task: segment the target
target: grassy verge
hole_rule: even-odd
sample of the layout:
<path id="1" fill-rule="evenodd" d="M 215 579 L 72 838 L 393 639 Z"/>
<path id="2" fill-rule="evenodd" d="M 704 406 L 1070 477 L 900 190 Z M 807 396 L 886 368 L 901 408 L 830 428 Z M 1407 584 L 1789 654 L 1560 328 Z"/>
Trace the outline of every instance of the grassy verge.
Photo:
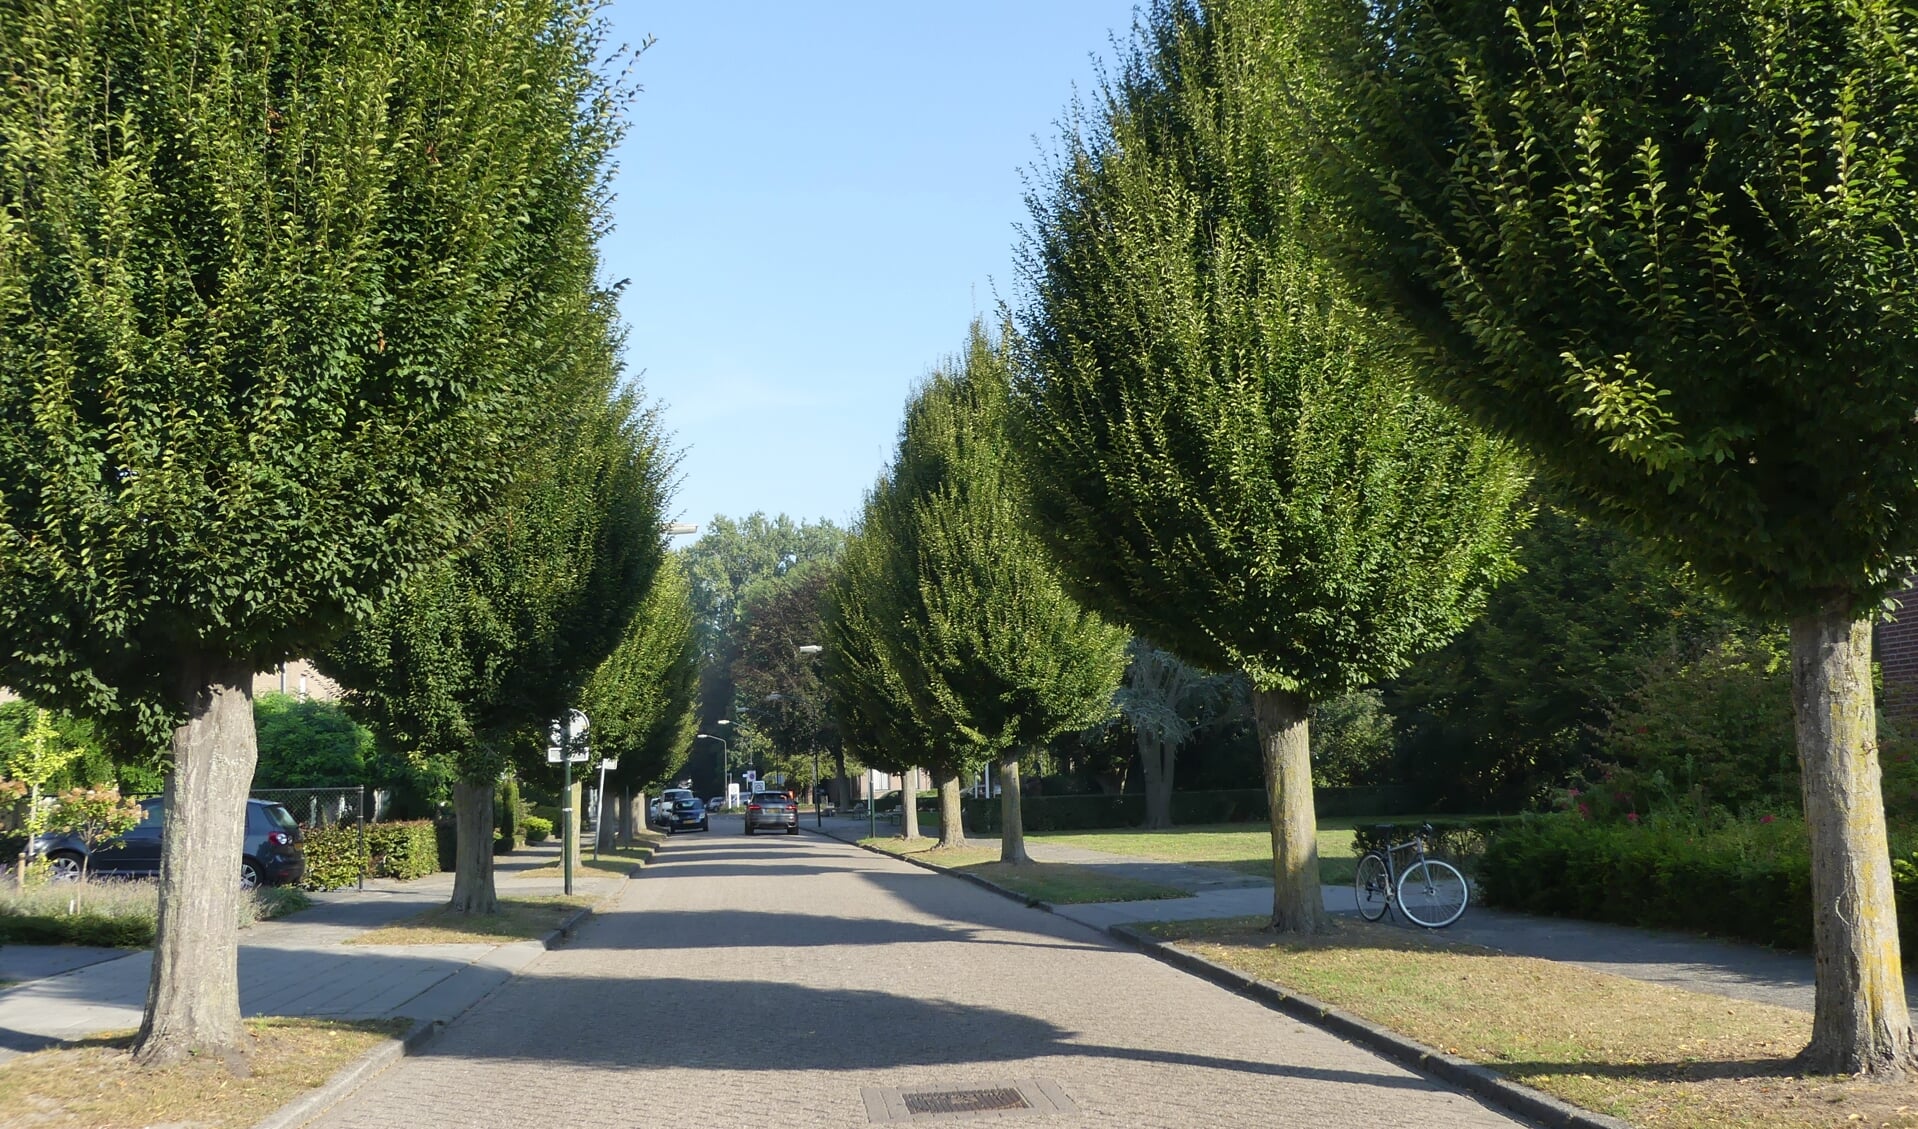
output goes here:
<path id="1" fill-rule="evenodd" d="M 134 1068 L 126 1053 L 134 1035 L 125 1033 L 88 1039 L 69 1047 L 21 1056 L 0 1069 L 0 1110 L 12 1111 L 4 1123 L 59 1129 L 136 1129 L 143 1126 L 172 1125 L 225 1129 L 247 1127 L 318 1086 L 357 1057 L 405 1031 L 409 1020 L 350 1022 L 302 1019 L 266 1019 L 247 1022 L 256 1040 L 249 1078 L 235 1078 L 217 1061 L 191 1061 L 161 1069 Z"/>
<path id="2" fill-rule="evenodd" d="M 1270 831 L 1264 824 L 1197 825 L 1164 831 L 1124 829 L 1030 835 L 1031 840 L 1161 860 L 1223 867 L 1257 877 L 1270 879 L 1272 862 Z M 1383 823 L 1414 825 L 1432 819 L 1458 820 L 1458 816 L 1409 815 L 1384 817 L 1329 817 L 1319 821 L 1318 842 L 1322 883 L 1342 886 L 1353 882 L 1356 870 L 1355 828 Z"/>
<path id="3" fill-rule="evenodd" d="M 474 915 L 453 912 L 448 906 L 438 906 L 385 926 L 356 936 L 343 943 L 361 945 L 498 944 L 543 937 L 579 909 L 594 905 L 597 899 L 582 895 L 500 897 L 498 914 Z"/>
<path id="4" fill-rule="evenodd" d="M 1918 1129 L 1918 1097 L 1907 1087 L 1798 1074 L 1790 1060 L 1809 1038 L 1811 1016 L 1788 1009 L 1664 987 L 1573 966 L 1447 943 L 1405 928 L 1346 921 L 1328 937 L 1277 939 L 1254 919 L 1154 924 L 1148 931 L 1212 960 L 1311 996 L 1588 1109 L 1623 1118 L 1641 1129 L 1814 1129 L 1855 1125 Z"/>
<path id="5" fill-rule="evenodd" d="M 932 849 L 933 839 L 909 843 L 896 837 L 862 840 L 866 844 L 889 853 L 911 857 L 946 869 L 972 874 L 1029 897 L 1056 904 L 1167 899 L 1189 896 L 1182 890 L 1123 877 L 1081 865 L 1037 863 L 1027 866 L 1012 866 L 998 862 L 999 850 L 995 847 Z"/>
<path id="6" fill-rule="evenodd" d="M 0 885 L 0 943 L 144 948 L 152 944 L 158 913 L 157 884 L 150 880 L 99 879 L 80 884 L 34 883 L 22 889 Z M 304 892 L 294 887 L 263 887 L 239 899 L 239 925 L 243 928 L 310 907 L 314 901 Z"/>
<path id="7" fill-rule="evenodd" d="M 637 867 L 649 863 L 657 852 L 659 841 L 664 837 L 648 833 L 644 841 L 631 847 L 617 847 L 610 851 L 601 851 L 598 859 L 593 858 L 590 844 L 584 844 L 580 853 L 577 874 L 612 874 L 624 877 Z M 558 879 L 563 877 L 563 865 L 556 863 L 512 874 L 513 878 Z"/>

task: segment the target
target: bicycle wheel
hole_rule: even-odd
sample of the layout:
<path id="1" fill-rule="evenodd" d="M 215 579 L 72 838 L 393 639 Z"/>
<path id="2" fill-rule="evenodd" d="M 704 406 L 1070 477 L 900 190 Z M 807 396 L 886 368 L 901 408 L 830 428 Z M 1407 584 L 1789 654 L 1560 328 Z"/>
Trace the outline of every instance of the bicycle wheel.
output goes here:
<path id="1" fill-rule="evenodd" d="M 1434 929 L 1446 926 L 1457 920 L 1465 910 L 1468 898 L 1467 884 L 1461 873 L 1452 865 L 1436 859 L 1426 859 L 1415 863 L 1402 875 L 1398 890 L 1398 907 L 1407 919 L 1420 926 Z"/>
<path id="2" fill-rule="evenodd" d="M 1390 899 L 1390 883 L 1385 859 L 1377 853 L 1367 853 L 1358 862 L 1355 880 L 1355 889 L 1359 913 L 1368 921 L 1378 921 L 1386 912 Z"/>

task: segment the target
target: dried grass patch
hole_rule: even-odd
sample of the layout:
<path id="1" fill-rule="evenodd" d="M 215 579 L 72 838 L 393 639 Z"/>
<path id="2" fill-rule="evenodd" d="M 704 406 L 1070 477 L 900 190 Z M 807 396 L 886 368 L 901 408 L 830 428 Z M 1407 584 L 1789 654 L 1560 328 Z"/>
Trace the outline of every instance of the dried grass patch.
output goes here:
<path id="1" fill-rule="evenodd" d="M 468 914 L 456 912 L 444 904 L 374 930 L 362 933 L 343 943 L 353 945 L 501 944 L 539 938 L 556 929 L 577 910 L 596 904 L 597 898 L 585 895 L 499 897 L 497 914 Z"/>

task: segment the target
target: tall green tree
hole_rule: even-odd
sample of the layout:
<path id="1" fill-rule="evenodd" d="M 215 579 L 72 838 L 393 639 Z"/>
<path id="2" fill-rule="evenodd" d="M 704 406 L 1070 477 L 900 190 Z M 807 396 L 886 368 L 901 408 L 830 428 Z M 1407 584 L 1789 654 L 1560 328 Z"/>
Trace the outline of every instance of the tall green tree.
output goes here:
<path id="1" fill-rule="evenodd" d="M 598 29 L 590 5 L 572 0 L 440 5 L 249 0 L 61 0 L 0 10 L 0 251 L 0 681 L 40 701 L 115 724 L 122 744 L 141 754 L 169 741 L 168 821 L 152 979 L 135 1057 L 144 1064 L 208 1054 L 244 1066 L 235 956 L 242 804 L 256 757 L 249 696 L 253 672 L 320 646 L 458 541 L 508 481 L 550 387 L 548 327 L 586 272 L 617 105 L 595 68 Z"/>
<path id="2" fill-rule="evenodd" d="M 833 720 L 829 685 L 823 680 L 821 661 L 814 653 L 801 653 L 801 646 L 822 646 L 825 601 L 835 572 L 832 560 L 814 560 L 753 587 L 746 594 L 731 677 L 739 697 L 752 703 L 754 723 L 788 764 L 811 777 L 814 752 L 833 757 L 840 776 L 844 776 L 844 752 Z"/>
<path id="3" fill-rule="evenodd" d="M 891 643 L 916 713 L 925 726 L 950 731 L 981 758 L 999 761 L 1003 807 L 1002 862 L 1027 864 L 1021 816 L 1020 759 L 1062 733 L 1083 729 L 1112 715 L 1112 696 L 1124 671 L 1126 635 L 1068 596 L 1050 556 L 1034 531 L 1026 490 L 1013 462 L 1005 353 L 975 321 L 964 353 L 932 373 L 907 409 L 894 470 L 900 504 L 881 529 L 903 574 L 904 612 Z"/>
<path id="4" fill-rule="evenodd" d="M 1251 682 L 1272 820 L 1275 928 L 1313 931 L 1323 926 L 1308 734 L 1309 705 L 1398 672 L 1415 656 L 1444 643 L 1478 612 L 1491 585 L 1509 569 L 1509 541 L 1524 480 L 1507 451 L 1413 388 L 1393 324 L 1360 311 L 1306 243 L 1322 213 L 1301 184 L 1290 108 L 1279 80 L 1296 49 L 1288 24 L 1263 0 L 1162 0 L 1139 25 L 1130 51 L 1100 90 L 1094 117 L 1075 116 L 1030 201 L 1032 221 L 1023 267 L 1030 294 L 1020 316 L 1029 357 L 1016 382 L 1022 440 L 1042 532 L 1085 601 L 1185 660 L 1210 670 L 1241 670 Z"/>
<path id="5" fill-rule="evenodd" d="M 689 582 L 682 557 L 672 553 L 657 569 L 642 605 L 631 618 L 617 648 L 593 673 L 583 695 L 583 707 L 591 719 L 591 742 L 598 756 L 616 758 L 619 766 L 608 778 L 609 787 L 619 789 L 618 829 L 629 840 L 633 831 L 632 792 L 666 780 L 694 743 L 698 648 Z"/>
<path id="6" fill-rule="evenodd" d="M 1817 985 L 1813 1035 L 1803 1061 L 1813 1069 L 1900 1075 L 1918 1066 L 1902 978 L 1879 778 L 1870 669 L 1870 617 L 1918 552 L 1918 294 L 1913 247 L 1918 228 L 1911 107 L 1918 92 L 1918 13 L 1894 3 L 1631 3 L 1624 0 L 1360 4 L 1329 0 L 1302 9 L 1325 37 L 1316 57 L 1326 84 L 1301 98 L 1325 132 L 1323 176 L 1348 213 L 1325 230 L 1352 279 L 1419 329 L 1431 386 L 1487 426 L 1519 442 L 1606 520 L 1656 541 L 1746 612 L 1790 627 L 1798 748 L 1813 859 Z"/>
<path id="7" fill-rule="evenodd" d="M 1174 655 L 1136 637 L 1128 645 L 1128 662 L 1123 684 L 1115 694 L 1115 704 L 1134 733 L 1145 784 L 1145 829 L 1164 829 L 1172 827 L 1171 803 L 1178 751 L 1198 726 L 1198 712 L 1191 708 L 1194 698 L 1218 698 L 1226 692 L 1227 676 L 1208 673 L 1181 661 Z"/>
<path id="8" fill-rule="evenodd" d="M 496 783 L 509 764 L 518 762 L 523 778 L 550 772 L 541 755 L 546 725 L 578 702 L 592 675 L 627 636 L 665 555 L 661 524 L 670 469 L 657 419 L 639 405 L 636 390 L 616 391 L 618 342 L 609 305 L 602 309 L 598 344 L 587 338 L 565 355 L 576 368 L 570 401 L 560 400 L 545 440 L 526 456 L 520 479 L 487 528 L 457 554 L 383 606 L 318 660 L 378 730 L 415 760 L 444 759 L 453 769 L 458 858 L 450 906 L 465 914 L 497 911 L 492 845 Z"/>

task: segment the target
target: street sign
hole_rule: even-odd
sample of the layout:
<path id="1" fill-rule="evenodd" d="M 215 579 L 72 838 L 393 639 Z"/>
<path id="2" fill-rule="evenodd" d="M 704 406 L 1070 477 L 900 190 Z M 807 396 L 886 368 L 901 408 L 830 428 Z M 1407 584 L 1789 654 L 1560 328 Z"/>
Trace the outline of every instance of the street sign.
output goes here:
<path id="1" fill-rule="evenodd" d="M 591 759 L 590 750 L 582 748 L 574 751 L 565 760 L 571 763 L 584 763 Z M 562 762 L 562 754 L 559 748 L 549 748 L 547 752 L 547 763 L 557 764 Z"/>
<path id="2" fill-rule="evenodd" d="M 600 767 L 602 771 L 613 771 L 617 769 L 618 765 L 617 759 L 609 758 L 601 759 Z"/>

